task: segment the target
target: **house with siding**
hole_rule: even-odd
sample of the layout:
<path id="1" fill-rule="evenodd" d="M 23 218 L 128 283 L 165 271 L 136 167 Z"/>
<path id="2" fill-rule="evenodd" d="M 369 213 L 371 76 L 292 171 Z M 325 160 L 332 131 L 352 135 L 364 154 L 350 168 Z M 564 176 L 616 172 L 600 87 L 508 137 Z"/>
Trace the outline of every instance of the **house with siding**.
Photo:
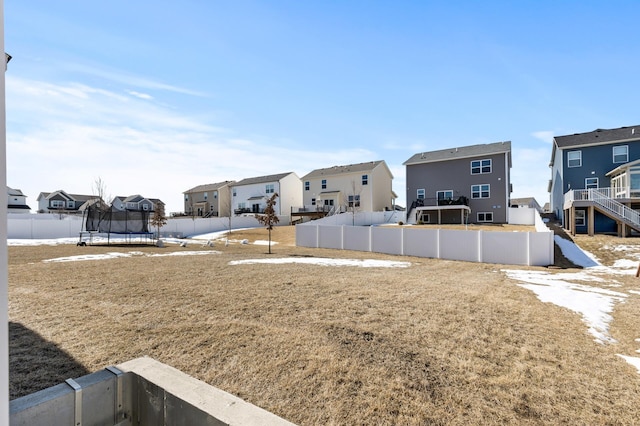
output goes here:
<path id="1" fill-rule="evenodd" d="M 153 198 L 146 198 L 138 194 L 127 196 L 115 196 L 111 204 L 115 210 L 123 211 L 127 210 L 130 211 L 142 211 L 155 212 L 155 206 L 159 203 L 164 204 L 161 200 Z"/>
<path id="2" fill-rule="evenodd" d="M 394 208 L 396 196 L 392 189 L 393 176 L 389 168 L 384 160 L 329 167 L 314 170 L 303 177 L 303 210 L 310 211 L 359 211 L 368 212 L 390 210 Z"/>
<path id="3" fill-rule="evenodd" d="M 276 215 L 290 215 L 291 209 L 295 206 L 301 205 L 302 201 L 301 181 L 297 174 L 293 172 L 247 178 L 231 184 L 231 198 L 232 208 L 235 215 L 245 214 L 249 213 L 256 214 L 263 213 L 268 199 L 272 197 L 274 193 L 279 194 L 274 207 Z"/>
<path id="4" fill-rule="evenodd" d="M 184 214 L 189 216 L 212 217 L 228 217 L 231 213 L 231 185 L 235 183 L 234 181 L 226 181 L 222 182 L 199 185 L 183 192 L 184 200 Z"/>
<path id="5" fill-rule="evenodd" d="M 564 227 L 572 233 L 615 233 L 621 236 L 629 235 L 632 229 L 640 231 L 640 151 L 640 126 L 629 126 L 613 129 L 599 129 L 589 132 L 554 137 L 550 164 L 551 176 L 548 187 L 550 194 L 550 209 L 562 223 Z"/>
<path id="6" fill-rule="evenodd" d="M 26 202 L 26 197 L 20 189 L 15 189 L 7 186 L 8 200 L 8 206 L 7 213 L 30 213 L 30 208 Z"/>
<path id="7" fill-rule="evenodd" d="M 525 197 L 523 198 L 511 198 L 509 202 L 510 207 L 515 208 L 533 208 L 537 210 L 540 214 L 543 210 L 537 201 L 534 197 Z"/>
<path id="8" fill-rule="evenodd" d="M 407 222 L 431 224 L 448 223 L 508 223 L 509 198 L 512 191 L 510 180 L 511 158 L 511 141 L 459 147 L 415 154 L 403 163 L 406 167 L 406 201 L 411 206 L 407 208 Z"/>
<path id="9" fill-rule="evenodd" d="M 37 198 L 38 206 L 38 213 L 66 213 L 70 214 L 82 212 L 81 208 L 86 202 L 97 198 L 97 196 L 93 195 L 70 194 L 61 189 L 53 192 L 41 192 Z"/>

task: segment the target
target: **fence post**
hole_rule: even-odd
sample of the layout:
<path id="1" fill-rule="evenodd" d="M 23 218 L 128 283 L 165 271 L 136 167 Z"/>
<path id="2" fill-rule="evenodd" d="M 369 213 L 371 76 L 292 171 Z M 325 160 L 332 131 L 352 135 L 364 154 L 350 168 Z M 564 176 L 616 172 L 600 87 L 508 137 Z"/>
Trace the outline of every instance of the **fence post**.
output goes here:
<path id="1" fill-rule="evenodd" d="M 478 262 L 481 263 L 482 263 L 483 260 L 482 245 L 483 231 L 479 229 L 478 234 L 477 250 L 477 254 Z"/>

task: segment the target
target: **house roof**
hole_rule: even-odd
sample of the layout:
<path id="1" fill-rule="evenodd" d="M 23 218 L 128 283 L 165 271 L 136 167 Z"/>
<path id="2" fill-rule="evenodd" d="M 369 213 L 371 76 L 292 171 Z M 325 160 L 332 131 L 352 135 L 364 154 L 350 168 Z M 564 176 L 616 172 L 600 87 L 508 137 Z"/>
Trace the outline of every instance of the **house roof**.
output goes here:
<path id="1" fill-rule="evenodd" d="M 561 149 L 571 147 L 591 145 L 608 144 L 618 142 L 636 140 L 640 140 L 640 125 L 636 126 L 629 126 L 612 129 L 597 129 L 593 131 L 584 133 L 578 133 L 570 135 L 558 136 L 554 137 L 554 142 L 557 147 Z"/>
<path id="2" fill-rule="evenodd" d="M 62 190 L 58 190 L 50 193 L 46 192 L 40 193 L 37 199 L 38 201 L 44 198 L 48 199 L 56 195 L 60 195 L 65 198 L 70 199 L 76 201 L 84 202 L 90 199 L 97 198 L 93 195 L 69 194 Z"/>
<path id="3" fill-rule="evenodd" d="M 226 186 L 235 182 L 236 181 L 226 181 L 222 182 L 214 183 L 199 185 L 183 192 L 183 194 L 192 193 L 205 192 L 218 190 Z"/>
<path id="4" fill-rule="evenodd" d="M 494 143 L 474 145 L 419 153 L 415 154 L 402 164 L 409 165 L 436 162 L 476 157 L 495 154 L 506 153 L 511 153 L 511 142 L 508 141 Z"/>
<path id="5" fill-rule="evenodd" d="M 304 180 L 314 178 L 337 175 L 341 174 L 358 173 L 371 171 L 379 165 L 384 163 L 384 160 L 380 160 L 376 161 L 373 161 L 361 163 L 338 166 L 334 166 L 326 168 L 318 169 L 314 170 L 303 177 Z"/>
<path id="6" fill-rule="evenodd" d="M 527 205 L 532 203 L 532 202 L 538 205 L 537 200 L 536 201 L 534 197 L 526 197 L 522 198 L 511 198 L 510 200 L 510 204 L 513 205 Z"/>
<path id="7" fill-rule="evenodd" d="M 285 173 L 278 174 L 247 178 L 233 184 L 232 186 L 241 186 L 245 185 L 265 183 L 272 182 L 276 182 L 291 174 L 294 174 L 294 172 L 289 172 Z"/>
<path id="8" fill-rule="evenodd" d="M 15 189 L 7 186 L 8 195 L 11 196 L 25 196 L 21 190 L 19 189 Z"/>

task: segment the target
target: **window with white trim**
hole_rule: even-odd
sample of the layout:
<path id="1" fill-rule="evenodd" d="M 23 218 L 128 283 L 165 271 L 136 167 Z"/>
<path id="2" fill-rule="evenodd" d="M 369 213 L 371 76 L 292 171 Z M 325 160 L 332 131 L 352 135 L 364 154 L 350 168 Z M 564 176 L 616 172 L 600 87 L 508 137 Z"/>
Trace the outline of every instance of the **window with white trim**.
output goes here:
<path id="1" fill-rule="evenodd" d="M 311 200 L 311 205 L 316 205 L 316 200 L 317 199 L 313 198 Z"/>
<path id="2" fill-rule="evenodd" d="M 235 197 L 237 195 L 236 188 L 233 188 L 232 193 L 233 197 Z"/>
<path id="3" fill-rule="evenodd" d="M 327 187 L 327 180 L 325 179 L 324 178 L 321 182 L 321 189 L 326 189 Z"/>
<path id="4" fill-rule="evenodd" d="M 575 151 L 568 151 L 567 154 L 567 167 L 570 168 L 577 167 L 581 167 L 581 153 L 580 149 Z"/>
<path id="5" fill-rule="evenodd" d="M 422 200 L 426 199 L 425 198 L 425 189 L 418 189 L 417 192 L 417 199 Z"/>
<path id="6" fill-rule="evenodd" d="M 586 222 L 586 211 L 584 210 L 575 210 L 575 226 L 585 226 Z"/>
<path id="7" fill-rule="evenodd" d="M 436 199 L 439 200 L 452 200 L 453 198 L 453 191 L 451 190 L 442 190 L 436 192 Z"/>
<path id="8" fill-rule="evenodd" d="M 214 200 L 218 198 L 218 191 L 213 191 L 213 196 Z"/>
<path id="9" fill-rule="evenodd" d="M 204 200 L 207 201 L 208 197 L 208 193 L 206 192 L 204 192 Z"/>
<path id="10" fill-rule="evenodd" d="M 490 185 L 488 184 L 482 184 L 480 185 L 472 185 L 471 188 L 471 198 L 474 199 L 486 198 L 490 198 Z"/>
<path id="11" fill-rule="evenodd" d="M 266 194 L 273 194 L 275 191 L 275 184 L 266 184 L 265 189 Z"/>
<path id="12" fill-rule="evenodd" d="M 310 183 L 309 181 L 305 181 L 304 183 L 304 187 L 305 191 L 309 191 L 310 189 Z"/>
<path id="13" fill-rule="evenodd" d="M 613 163 L 624 163 L 628 162 L 628 145 L 623 145 L 621 146 L 614 146 L 613 149 Z"/>
<path id="14" fill-rule="evenodd" d="M 68 200 L 67 203 L 67 208 L 73 209 L 74 207 L 75 209 L 75 202 L 72 200 Z"/>
<path id="15" fill-rule="evenodd" d="M 491 212 L 478 212 L 477 215 L 477 221 L 480 222 L 493 222 L 493 213 Z"/>
<path id="16" fill-rule="evenodd" d="M 348 198 L 348 206 L 351 207 L 360 207 L 360 195 L 349 195 Z"/>
<path id="17" fill-rule="evenodd" d="M 475 160 L 471 161 L 471 174 L 486 174 L 492 172 L 492 159 L 483 159 L 481 160 Z"/>
<path id="18" fill-rule="evenodd" d="M 598 179 L 597 177 L 595 178 L 585 178 L 585 189 L 594 189 L 598 188 Z"/>
<path id="19" fill-rule="evenodd" d="M 64 201 L 60 200 L 50 200 L 50 207 L 55 208 L 63 208 L 65 205 Z"/>
<path id="20" fill-rule="evenodd" d="M 364 174 L 366 175 L 362 175 L 362 185 L 365 186 L 363 185 L 368 185 L 368 175 Z"/>

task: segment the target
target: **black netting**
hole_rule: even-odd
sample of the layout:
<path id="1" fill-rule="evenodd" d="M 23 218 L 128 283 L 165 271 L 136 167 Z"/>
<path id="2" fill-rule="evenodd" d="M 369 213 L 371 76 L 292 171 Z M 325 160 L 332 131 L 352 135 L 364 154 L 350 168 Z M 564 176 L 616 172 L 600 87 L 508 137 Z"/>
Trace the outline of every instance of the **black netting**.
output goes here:
<path id="1" fill-rule="evenodd" d="M 101 209 L 93 206 L 89 206 L 85 213 L 85 227 L 84 231 L 92 232 L 113 233 L 149 233 L 148 227 L 150 211 L 123 211 L 117 210 L 112 207 L 108 209 Z"/>

